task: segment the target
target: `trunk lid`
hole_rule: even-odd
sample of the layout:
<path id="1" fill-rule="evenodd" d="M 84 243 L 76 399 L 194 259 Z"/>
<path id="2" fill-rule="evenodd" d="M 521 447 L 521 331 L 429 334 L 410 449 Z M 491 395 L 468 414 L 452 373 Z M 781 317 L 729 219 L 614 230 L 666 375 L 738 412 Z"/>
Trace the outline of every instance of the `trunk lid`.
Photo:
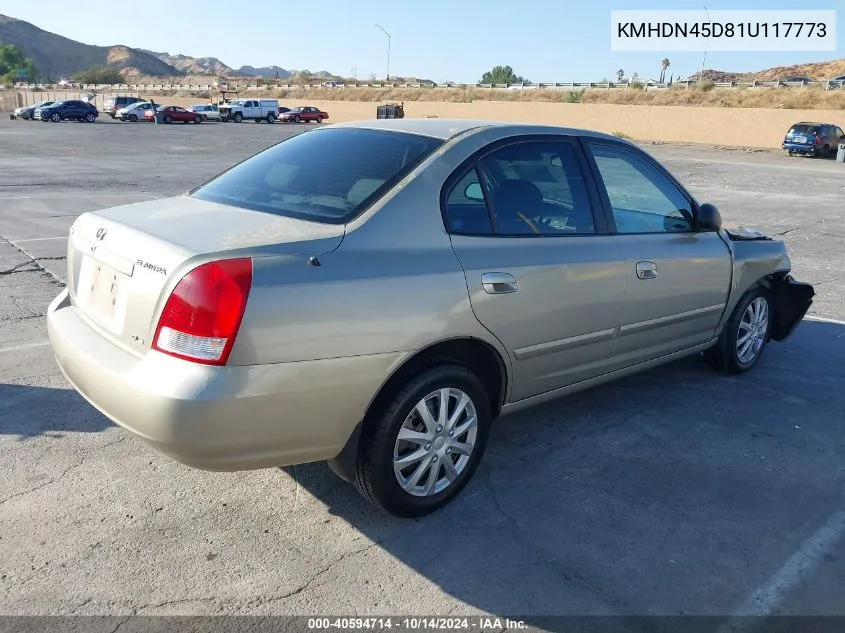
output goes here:
<path id="1" fill-rule="evenodd" d="M 68 287 L 71 300 L 85 318 L 105 336 L 132 353 L 143 355 L 149 349 L 155 326 L 154 320 L 165 298 L 161 295 L 184 273 L 180 265 L 197 255 L 218 254 L 222 257 L 233 251 L 239 251 L 238 256 L 257 254 L 265 246 L 268 253 L 292 255 L 319 255 L 335 249 L 343 239 L 345 227 L 341 225 L 327 225 L 198 200 L 187 195 L 112 208 L 81 215 L 72 226 L 68 246 Z"/>

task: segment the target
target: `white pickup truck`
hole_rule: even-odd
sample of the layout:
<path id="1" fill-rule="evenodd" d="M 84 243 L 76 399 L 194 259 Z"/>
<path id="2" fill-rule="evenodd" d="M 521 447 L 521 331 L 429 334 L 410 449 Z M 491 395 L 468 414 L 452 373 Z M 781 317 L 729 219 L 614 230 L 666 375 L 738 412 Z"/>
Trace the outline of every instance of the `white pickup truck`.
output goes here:
<path id="1" fill-rule="evenodd" d="M 239 99 L 220 105 L 219 110 L 220 116 L 222 121 L 232 121 L 239 123 L 246 119 L 252 119 L 258 122 L 265 120 L 269 123 L 274 123 L 278 117 L 279 109 L 279 105 L 278 100 L 272 99 Z"/>

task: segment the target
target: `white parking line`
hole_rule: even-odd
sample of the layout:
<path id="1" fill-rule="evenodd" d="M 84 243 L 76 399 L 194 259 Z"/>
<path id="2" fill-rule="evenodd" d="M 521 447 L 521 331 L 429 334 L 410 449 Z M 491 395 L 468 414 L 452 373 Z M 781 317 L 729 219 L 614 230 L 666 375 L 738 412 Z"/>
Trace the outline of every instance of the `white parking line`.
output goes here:
<path id="1" fill-rule="evenodd" d="M 49 341 L 40 341 L 42 342 L 31 343 L 12 346 L 0 348 L 0 353 L 11 352 L 40 347 L 47 346 L 49 345 Z"/>
<path id="2" fill-rule="evenodd" d="M 841 325 L 845 325 L 845 320 L 831 319 L 831 318 L 812 316 L 806 316 L 805 320 L 815 321 L 836 324 Z"/>
<path id="3" fill-rule="evenodd" d="M 61 236 L 59 237 L 30 238 L 20 239 L 8 238 L 4 241 L 14 244 L 22 243 L 43 241 L 62 240 L 67 240 L 69 236 Z"/>
<path id="4" fill-rule="evenodd" d="M 829 552 L 845 537 L 845 510 L 840 510 L 828 519 L 776 573 L 749 598 L 716 633 L 737 633 L 750 630 L 763 623 L 757 619 L 749 616 L 767 616 L 777 610 L 784 597 L 798 585 L 806 581 L 809 575 Z"/>

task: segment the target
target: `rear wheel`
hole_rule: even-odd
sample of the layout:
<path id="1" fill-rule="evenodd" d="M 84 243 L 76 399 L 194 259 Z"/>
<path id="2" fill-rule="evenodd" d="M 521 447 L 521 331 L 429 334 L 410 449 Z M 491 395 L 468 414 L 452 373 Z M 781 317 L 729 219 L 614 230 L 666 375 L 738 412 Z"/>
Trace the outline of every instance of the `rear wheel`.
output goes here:
<path id="1" fill-rule="evenodd" d="M 732 374 L 738 374 L 749 370 L 759 361 L 769 340 L 773 310 L 772 296 L 766 288 L 758 287 L 746 293 L 737 305 L 725 326 L 715 347 L 707 351 L 705 355 L 712 366 Z"/>
<path id="2" fill-rule="evenodd" d="M 322 116 L 318 116 L 316 119 L 316 122 L 319 124 L 321 124 L 323 120 Z"/>
<path id="3" fill-rule="evenodd" d="M 85 117 L 85 121 L 89 123 L 94 123 L 96 119 L 96 115 L 92 114 L 94 113 L 89 112 Z"/>
<path id="4" fill-rule="evenodd" d="M 459 494 L 473 475 L 485 450 L 491 421 L 490 398 L 478 376 L 468 368 L 450 361 L 442 361 L 401 378 L 397 387 L 377 404 L 364 424 L 359 451 L 355 485 L 363 496 L 390 514 L 402 517 L 416 517 L 426 515 L 443 507 Z"/>
<path id="5" fill-rule="evenodd" d="M 199 124 L 203 122 L 204 120 L 203 116 L 198 114 L 198 115 L 195 116 L 194 120 L 195 124 Z"/>

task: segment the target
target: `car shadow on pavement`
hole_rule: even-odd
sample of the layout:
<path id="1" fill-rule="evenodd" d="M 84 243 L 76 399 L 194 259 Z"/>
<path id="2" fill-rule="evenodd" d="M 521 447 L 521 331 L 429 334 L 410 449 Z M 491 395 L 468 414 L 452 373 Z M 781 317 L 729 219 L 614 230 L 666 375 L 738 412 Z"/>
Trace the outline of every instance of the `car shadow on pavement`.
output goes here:
<path id="1" fill-rule="evenodd" d="M 22 439 L 38 436 L 61 437 L 66 432 L 98 433 L 114 425 L 109 420 L 90 405 L 76 392 L 69 388 L 53 388 L 15 384 L 0 383 L 0 435 L 15 435 Z"/>
<path id="2" fill-rule="evenodd" d="M 348 522 L 384 551 L 464 604 L 457 612 L 482 611 L 500 615 L 706 614 L 727 616 L 776 571 L 815 530 L 844 505 L 842 455 L 845 451 L 845 326 L 805 320 L 786 343 L 772 343 L 756 369 L 739 377 L 719 374 L 699 358 L 691 358 L 577 394 L 496 422 L 481 466 L 463 493 L 443 510 L 415 521 L 392 518 L 369 506 L 349 484 L 341 484 L 323 463 L 284 469 L 337 516 Z M 830 613 L 845 613 L 845 604 L 826 605 Z M 360 584 L 376 566 L 362 566 Z"/>

